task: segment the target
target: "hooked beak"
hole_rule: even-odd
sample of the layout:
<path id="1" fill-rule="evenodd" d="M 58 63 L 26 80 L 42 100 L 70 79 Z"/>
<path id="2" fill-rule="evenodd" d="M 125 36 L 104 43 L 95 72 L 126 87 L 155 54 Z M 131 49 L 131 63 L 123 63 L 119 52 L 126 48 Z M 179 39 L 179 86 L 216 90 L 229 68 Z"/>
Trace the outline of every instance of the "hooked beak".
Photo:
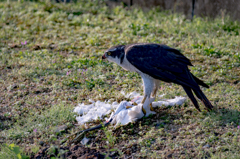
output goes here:
<path id="1" fill-rule="evenodd" d="M 106 59 L 105 53 L 102 57 L 102 59 Z"/>

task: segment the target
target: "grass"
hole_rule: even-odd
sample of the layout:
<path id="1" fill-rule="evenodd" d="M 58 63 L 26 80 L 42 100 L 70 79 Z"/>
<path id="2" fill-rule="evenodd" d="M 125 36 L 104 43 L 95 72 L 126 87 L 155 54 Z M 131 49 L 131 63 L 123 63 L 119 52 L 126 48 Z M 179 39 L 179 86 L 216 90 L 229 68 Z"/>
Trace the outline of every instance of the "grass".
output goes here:
<path id="1" fill-rule="evenodd" d="M 90 99 L 103 101 L 109 99 L 120 101 L 124 99 L 120 91 L 129 92 L 133 91 L 142 92 L 141 79 L 137 74 L 125 71 L 115 64 L 100 59 L 106 49 L 114 45 L 141 42 L 163 43 L 181 50 L 192 62 L 195 66 L 190 68 L 192 73 L 206 82 L 212 87 L 203 90 L 206 95 L 215 107 L 214 112 L 206 112 L 198 113 L 188 98 L 184 106 L 169 108 L 158 108 L 157 115 L 142 119 L 135 123 L 115 129 L 109 126 L 110 132 L 101 129 L 102 133 L 106 132 L 105 136 L 96 141 L 98 147 L 109 139 L 109 149 L 119 149 L 119 154 L 123 154 L 144 157 L 160 157 L 201 158 L 205 157 L 218 158 L 239 158 L 240 146 L 238 125 L 240 125 L 240 38 L 239 34 L 240 28 L 239 22 L 234 22 L 227 16 L 215 19 L 195 17 L 193 23 L 181 14 L 173 14 L 168 11 L 162 11 L 157 8 L 144 12 L 137 8 L 126 9 L 120 6 L 110 9 L 102 4 L 98 5 L 94 2 L 71 4 L 39 3 L 33 2 L 12 3 L 0 2 L 0 9 L 1 14 L 0 23 L 0 111 L 0 142 L 8 145 L 13 144 L 17 145 L 24 149 L 22 154 L 31 155 L 36 153 L 41 147 L 39 143 L 43 142 L 45 146 L 55 145 L 60 147 L 60 140 L 82 128 L 81 126 L 75 126 L 76 122 L 72 110 L 79 103 L 86 102 Z M 186 96 L 182 88 L 173 84 L 160 83 L 164 88 L 159 94 L 165 93 L 167 99 L 178 95 Z M 67 125 L 67 130 L 59 133 L 55 130 L 62 125 Z M 87 135 L 94 137 L 98 136 L 98 130 Z M 1 152 L 8 148 L 2 145 Z"/>

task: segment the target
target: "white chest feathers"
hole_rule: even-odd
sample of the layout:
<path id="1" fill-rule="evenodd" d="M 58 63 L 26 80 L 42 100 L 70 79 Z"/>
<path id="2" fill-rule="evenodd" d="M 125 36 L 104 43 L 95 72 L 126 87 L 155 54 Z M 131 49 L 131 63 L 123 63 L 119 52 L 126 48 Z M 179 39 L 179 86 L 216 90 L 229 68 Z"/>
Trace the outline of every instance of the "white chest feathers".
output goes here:
<path id="1" fill-rule="evenodd" d="M 113 62 L 117 64 L 123 68 L 124 69 L 128 71 L 141 73 L 140 72 L 140 71 L 127 60 L 126 56 L 125 55 L 123 61 L 121 64 L 121 59 L 117 57 L 113 58 L 114 57 L 110 57 L 106 58 L 109 60 L 107 61 Z"/>
<path id="2" fill-rule="evenodd" d="M 121 65 L 119 62 L 119 64 L 123 69 L 133 72 L 141 72 L 127 60 L 126 56 L 125 56 L 123 61 Z"/>

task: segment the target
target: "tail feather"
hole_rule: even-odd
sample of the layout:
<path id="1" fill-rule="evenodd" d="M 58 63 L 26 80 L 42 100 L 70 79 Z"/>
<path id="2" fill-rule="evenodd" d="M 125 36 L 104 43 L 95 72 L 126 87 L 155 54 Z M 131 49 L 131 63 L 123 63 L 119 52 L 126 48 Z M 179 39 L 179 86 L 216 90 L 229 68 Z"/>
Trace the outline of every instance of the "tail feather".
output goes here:
<path id="1" fill-rule="evenodd" d="M 196 77 L 192 74 L 192 76 L 196 82 L 198 84 L 204 87 L 209 88 L 209 86 L 201 80 Z"/>
<path id="2" fill-rule="evenodd" d="M 198 103 L 193 94 L 191 88 L 184 86 L 183 87 L 186 93 L 194 105 L 197 110 L 201 112 L 200 108 L 199 107 Z"/>
<path id="3" fill-rule="evenodd" d="M 213 109 L 213 107 L 211 103 L 200 89 L 198 91 L 194 90 L 193 90 L 196 95 L 208 109 L 211 110 Z"/>
<path id="4" fill-rule="evenodd" d="M 211 103 L 200 89 L 198 90 L 191 89 L 190 87 L 183 86 L 184 89 L 188 96 L 189 97 L 196 108 L 197 110 L 201 111 L 199 107 L 198 103 L 192 92 L 193 91 L 197 97 L 198 97 L 208 110 L 212 110 L 213 108 L 212 104 Z"/>

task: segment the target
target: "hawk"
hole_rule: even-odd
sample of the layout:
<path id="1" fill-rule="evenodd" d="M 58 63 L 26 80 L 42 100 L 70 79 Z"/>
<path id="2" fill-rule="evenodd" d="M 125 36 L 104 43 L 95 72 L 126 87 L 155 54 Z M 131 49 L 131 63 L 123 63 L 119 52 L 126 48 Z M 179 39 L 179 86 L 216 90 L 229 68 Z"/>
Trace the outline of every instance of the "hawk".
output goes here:
<path id="1" fill-rule="evenodd" d="M 106 59 L 111 62 L 114 62 L 120 66 L 124 69 L 129 71 L 138 73 L 141 77 L 143 82 L 144 92 L 144 96 L 141 103 L 144 104 L 147 98 L 149 100 L 148 104 L 149 110 L 153 111 L 151 104 L 152 100 L 150 99 L 155 99 L 157 90 L 158 90 L 161 81 L 170 83 L 174 83 L 182 86 L 188 96 L 198 111 L 201 111 L 197 101 L 193 94 L 193 91 L 196 96 L 205 106 L 208 110 L 212 110 L 213 106 L 201 90 L 199 86 L 200 85 L 204 87 L 209 88 L 209 86 L 199 79 L 192 74 L 188 68 L 188 66 L 193 66 L 188 58 L 186 57 L 178 50 L 162 44 L 146 43 L 137 43 L 139 44 L 121 45 L 114 46 L 109 49 L 103 54 L 102 59 Z M 146 114 L 146 108 L 142 107 L 143 114 Z"/>

